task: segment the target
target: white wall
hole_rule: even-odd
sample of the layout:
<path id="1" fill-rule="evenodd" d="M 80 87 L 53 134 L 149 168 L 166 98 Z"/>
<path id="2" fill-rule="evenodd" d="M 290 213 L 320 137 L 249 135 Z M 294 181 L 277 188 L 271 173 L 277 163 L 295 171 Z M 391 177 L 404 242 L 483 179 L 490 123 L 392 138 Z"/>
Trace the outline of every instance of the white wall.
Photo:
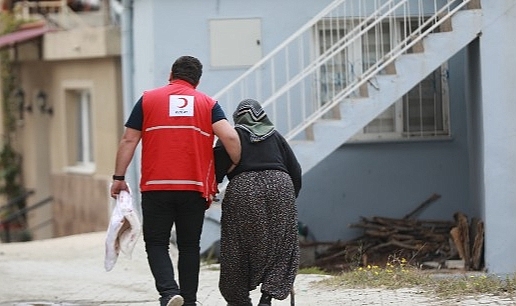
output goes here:
<path id="1" fill-rule="evenodd" d="M 245 71 L 249 67 L 243 67 L 223 69 L 210 66 L 210 42 L 209 21 L 213 19 L 242 18 L 261 18 L 262 47 L 264 56 L 329 4 L 332 0 L 284 0 L 280 1 L 270 0 L 253 1 L 249 0 L 219 0 L 215 1 L 197 0 L 184 1 L 180 0 L 134 0 L 134 9 L 134 98 L 138 99 L 142 91 L 150 87 L 158 86 L 166 84 L 173 61 L 178 57 L 184 55 L 190 55 L 198 57 L 204 65 L 203 74 L 199 89 L 210 95 L 214 94 Z"/>
<path id="2" fill-rule="evenodd" d="M 431 160 L 414 161 L 420 175 L 438 164 L 442 172 L 434 178 L 421 177 L 421 190 L 410 194 L 414 198 L 408 198 L 405 190 L 401 190 L 397 196 L 389 173 L 384 176 L 390 180 L 378 181 L 378 187 L 367 185 L 374 190 L 376 197 L 370 203 L 371 213 L 378 213 L 377 207 L 379 202 L 389 213 L 394 206 L 400 211 L 400 196 L 408 205 L 419 202 L 434 191 L 444 195 L 439 204 L 427 212 L 428 216 L 447 216 L 453 211 L 467 209 L 483 217 L 486 225 L 486 264 L 490 273 L 516 272 L 516 241 L 511 234 L 516 231 L 516 98 L 516 40 L 509 38 L 516 27 L 516 0 L 482 0 L 482 7 L 486 22 L 483 32 L 473 56 L 480 60 L 480 68 L 474 66 L 471 71 L 481 74 L 480 80 L 476 79 L 469 82 L 469 86 L 482 86 L 465 94 L 460 86 L 450 88 L 450 92 L 457 97 L 451 107 L 457 107 L 456 118 L 452 119 L 453 142 L 404 146 L 391 144 L 381 150 L 378 146 L 358 148 L 361 160 L 356 161 L 348 155 L 341 156 L 343 151 L 353 155 L 354 149 L 338 150 L 335 157 L 319 165 L 320 171 L 326 166 L 334 172 L 330 177 L 327 170 L 318 172 L 318 168 L 305 178 L 306 186 L 302 190 L 300 216 L 313 214 L 312 203 L 328 203 L 335 197 L 335 204 L 327 209 L 316 209 L 337 216 L 347 216 L 356 219 L 352 214 L 356 212 L 352 206 L 362 207 L 361 202 L 370 192 L 357 191 L 356 200 L 336 186 L 326 193 L 321 191 L 321 178 L 329 178 L 332 182 L 341 184 L 357 182 L 350 167 L 354 166 L 364 172 L 363 177 L 371 176 L 371 171 L 384 171 L 383 166 L 371 167 L 369 161 L 385 155 L 385 148 L 398 158 L 393 165 L 403 165 L 407 169 L 407 174 L 394 170 L 405 180 L 409 180 L 415 169 L 406 157 L 422 157 L 418 152 L 431 156 Z M 204 72 L 199 89 L 209 94 L 213 94 L 244 72 L 246 68 L 230 69 L 217 69 L 210 66 L 208 20 L 220 18 L 261 18 L 264 55 L 269 52 L 332 1 L 288 0 L 277 1 L 225 0 L 210 1 L 202 0 L 134 0 L 134 98 L 138 98 L 144 89 L 166 84 L 171 64 L 177 57 L 187 54 L 198 57 L 204 63 Z M 463 102 L 469 103 L 475 99 L 476 104 L 469 111 L 469 131 L 465 131 Z M 467 77 L 466 70 L 462 66 L 455 70 L 449 69 L 458 84 Z M 343 236 L 347 223 L 342 221 L 342 233 L 332 227 L 326 238 L 334 238 L 329 234 Z M 469 184 L 477 189 L 471 194 L 473 206 L 469 200 Z M 470 158 L 467 162 L 466 136 L 470 145 Z M 468 163 L 475 178 L 468 180 Z M 445 151 L 440 157 L 435 155 L 435 148 Z M 459 168 L 446 165 L 460 160 Z M 326 225 L 330 222 L 325 215 L 321 221 Z M 336 214 L 331 207 L 340 209 Z M 386 201 L 385 194 L 393 198 Z M 335 165 L 343 165 L 341 171 Z M 353 179 L 347 182 L 345 175 Z M 363 150 L 370 154 L 369 160 Z M 450 181 L 441 181 L 444 176 Z M 357 189 L 349 184 L 348 189 Z M 453 170 L 452 176 L 446 173 Z"/>
<path id="3" fill-rule="evenodd" d="M 516 71 L 516 40 L 510 38 L 516 28 L 516 0 L 483 0 L 482 7 L 486 23 L 480 41 L 481 68 L 482 80 L 483 135 L 484 145 L 483 150 L 484 162 L 485 218 L 486 227 L 485 244 L 486 267 L 490 273 L 509 273 L 516 272 L 516 240 L 513 235 L 516 231 Z"/>

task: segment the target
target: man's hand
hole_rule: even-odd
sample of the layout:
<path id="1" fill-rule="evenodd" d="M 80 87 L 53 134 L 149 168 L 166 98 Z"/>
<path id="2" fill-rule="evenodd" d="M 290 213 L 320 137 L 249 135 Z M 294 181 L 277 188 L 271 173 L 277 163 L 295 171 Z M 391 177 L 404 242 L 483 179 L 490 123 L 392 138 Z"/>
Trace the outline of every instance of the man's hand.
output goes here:
<path id="1" fill-rule="evenodd" d="M 224 119 L 218 121 L 213 124 L 213 129 L 215 134 L 219 139 L 222 143 L 226 151 L 230 157 L 233 164 L 238 164 L 240 160 L 241 150 L 240 138 L 234 127 L 230 125 L 228 121 Z"/>
<path id="2" fill-rule="evenodd" d="M 126 182 L 125 181 L 115 180 L 112 182 L 111 189 L 111 196 L 113 199 L 117 199 L 118 193 L 119 195 L 120 191 L 125 190 L 129 192 L 129 187 L 128 187 Z"/>

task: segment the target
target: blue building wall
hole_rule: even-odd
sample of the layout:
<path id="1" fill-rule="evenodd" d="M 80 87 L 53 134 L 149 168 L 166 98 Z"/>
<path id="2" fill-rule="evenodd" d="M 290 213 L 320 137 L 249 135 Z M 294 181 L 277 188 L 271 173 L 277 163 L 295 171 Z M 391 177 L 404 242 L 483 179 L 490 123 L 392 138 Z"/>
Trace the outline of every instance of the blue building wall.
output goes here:
<path id="1" fill-rule="evenodd" d="M 441 194 L 441 198 L 422 213 L 421 218 L 444 220 L 452 220 L 454 212 L 461 211 L 469 215 L 478 214 L 470 202 L 467 132 L 464 92 L 464 53 L 459 53 L 449 63 L 450 108 L 452 139 L 441 141 L 354 144 L 346 144 L 305 175 L 303 189 L 298 200 L 300 220 L 307 224 L 317 240 L 343 240 L 355 237 L 359 233 L 347 227 L 358 220 L 360 216 L 370 217 L 374 216 L 401 217 L 409 212 L 434 193 Z M 168 78 L 171 64 L 179 56 L 189 54 L 198 57 L 204 64 L 204 72 L 199 89 L 209 94 L 214 94 L 245 71 L 245 69 L 215 69 L 210 67 L 209 32 L 208 23 L 210 19 L 225 18 L 260 18 L 262 25 L 262 45 L 264 56 L 332 1 L 269 0 L 259 1 L 203 1 L 199 0 L 183 1 L 159 0 L 150 1 L 136 0 L 134 4 L 135 42 L 134 58 L 135 72 L 135 98 L 139 96 L 144 89 L 165 84 Z M 226 109 L 229 115 L 233 109 Z"/>
<path id="2" fill-rule="evenodd" d="M 299 198 L 299 219 L 308 225 L 316 239 L 324 241 L 345 240 L 356 237 L 362 231 L 348 228 L 349 224 L 359 222 L 359 216 L 368 217 L 378 216 L 400 218 L 412 211 L 425 200 L 435 193 L 441 195 L 440 199 L 432 204 L 418 216 L 421 218 L 453 221 L 453 214 L 458 211 L 465 212 L 469 217 L 478 213 L 470 201 L 468 148 L 464 90 L 464 51 L 449 60 L 450 111 L 452 139 L 437 141 L 417 141 L 358 144 L 346 144 L 304 176 L 303 188 Z"/>
<path id="3" fill-rule="evenodd" d="M 465 50 L 452 58 L 449 63 L 450 110 L 452 138 L 446 141 L 355 144 L 346 144 L 304 176 L 304 186 L 299 198 L 299 215 L 318 240 L 345 240 L 356 236 L 358 232 L 348 228 L 349 224 L 358 221 L 360 216 L 369 217 L 374 216 L 401 217 L 415 208 L 433 193 L 439 193 L 442 197 L 421 214 L 420 218 L 451 220 L 454 212 L 461 211 L 472 217 L 480 217 L 485 220 L 486 234 L 486 264 L 489 271 L 496 273 L 516 271 L 516 262 L 513 255 L 516 250 L 516 242 L 509 233 L 516 231 L 515 215 L 516 155 L 515 87 L 516 40 L 508 39 L 516 25 L 516 6 L 513 0 L 480 0 L 485 21 L 481 37 Z M 209 66 L 209 37 L 208 20 L 214 18 L 262 18 L 262 54 L 266 54 L 332 1 L 328 0 L 264 0 L 260 1 L 230 0 L 201 1 L 155 0 L 134 0 L 134 54 L 131 74 L 134 82 L 133 96 L 138 97 L 145 88 L 166 84 L 172 61 L 183 54 L 195 55 L 206 65 L 199 89 L 213 95 L 241 74 L 246 69 L 214 69 Z"/>
<path id="4" fill-rule="evenodd" d="M 238 18 L 261 18 L 261 25 L 263 54 L 265 55 L 317 14 L 332 1 L 328 0 L 309 1 L 291 0 L 276 1 L 272 0 L 252 1 L 230 1 L 218 0 L 214 1 L 192 0 L 187 1 L 157 0 L 152 1 L 134 0 L 135 46 L 135 97 L 139 95 L 146 88 L 165 84 L 168 78 L 171 65 L 176 58 L 183 55 L 190 55 L 198 57 L 204 65 L 203 77 L 198 88 L 208 94 L 213 95 L 244 72 L 247 68 L 215 69 L 210 66 L 209 19 Z M 224 100 L 220 103 L 224 107 Z"/>
<path id="5" fill-rule="evenodd" d="M 514 56 L 516 48 L 516 40 L 511 38 L 516 27 L 516 0 L 502 0 L 498 1 L 482 0 L 482 7 L 484 18 L 484 25 L 478 50 L 471 52 L 472 57 L 477 51 L 480 65 L 470 70 L 480 76 L 481 90 L 475 90 L 472 96 L 476 103 L 480 103 L 481 107 L 476 107 L 477 115 L 480 111 L 482 123 L 475 149 L 481 159 L 480 165 L 483 176 L 476 186 L 480 199 L 486 225 L 485 246 L 486 266 L 489 272 L 500 273 L 516 273 L 516 240 L 512 235 L 516 230 L 516 106 L 516 57 Z M 480 83 L 471 83 L 472 88 Z"/>
<path id="6" fill-rule="evenodd" d="M 348 228 L 348 224 L 359 221 L 359 216 L 375 216 L 402 217 L 435 192 L 443 197 L 430 206 L 420 217 L 444 220 L 452 219 L 454 212 L 460 210 L 469 215 L 472 211 L 469 198 L 466 116 L 464 97 L 464 83 L 463 54 L 458 54 L 449 63 L 450 104 L 452 139 L 444 141 L 358 144 L 345 145 L 304 176 L 304 186 L 298 201 L 300 220 L 307 224 L 318 240 L 350 239 L 358 233 Z M 142 1 L 135 1 L 135 51 L 135 97 L 144 89 L 166 83 L 173 59 L 188 53 L 199 58 L 205 66 L 199 89 L 209 94 L 215 93 L 246 70 L 244 69 L 212 69 L 210 65 L 208 21 L 213 18 L 262 18 L 263 53 L 269 52 L 326 6 L 330 1 L 304 1 L 301 5 L 299 0 L 283 1 L 203 1 L 199 0 L 185 1 L 155 0 L 150 7 Z M 225 109 L 228 114 L 233 110 Z"/>

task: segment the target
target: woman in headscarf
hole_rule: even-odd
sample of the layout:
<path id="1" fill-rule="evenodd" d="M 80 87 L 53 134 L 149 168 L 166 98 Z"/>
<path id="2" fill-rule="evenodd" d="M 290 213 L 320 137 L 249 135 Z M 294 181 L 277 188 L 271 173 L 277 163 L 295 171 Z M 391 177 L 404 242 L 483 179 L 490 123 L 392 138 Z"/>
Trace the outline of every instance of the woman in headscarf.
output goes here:
<path id="1" fill-rule="evenodd" d="M 258 306 L 271 305 L 271 299 L 284 300 L 289 294 L 293 286 L 299 263 L 299 251 L 296 200 L 301 187 L 301 168 L 291 148 L 281 134 L 276 130 L 259 103 L 251 98 L 240 102 L 233 116 L 235 126 L 240 138 L 242 148 L 241 159 L 238 165 L 232 165 L 222 146 L 215 147 L 217 178 L 220 183 L 226 174 L 229 181 L 222 204 L 219 289 L 229 306 L 244 306 L 252 305 L 249 293 L 261 284 L 261 298 Z"/>

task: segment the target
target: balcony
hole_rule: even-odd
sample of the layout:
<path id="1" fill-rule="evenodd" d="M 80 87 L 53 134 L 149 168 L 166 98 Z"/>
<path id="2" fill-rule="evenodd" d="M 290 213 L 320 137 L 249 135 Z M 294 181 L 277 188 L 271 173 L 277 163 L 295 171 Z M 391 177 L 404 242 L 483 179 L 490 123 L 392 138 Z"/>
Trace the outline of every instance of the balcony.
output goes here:
<path id="1" fill-rule="evenodd" d="M 93 58 L 115 56 L 120 55 L 120 45 L 121 40 L 119 27 L 109 26 L 107 27 L 82 27 L 74 29 L 49 32 L 45 35 L 43 45 L 43 59 L 49 61 L 54 60 L 77 59 Z"/>
<path id="2" fill-rule="evenodd" d="M 50 29 L 44 36 L 42 43 L 42 50 L 41 59 L 48 61 L 59 60 L 71 60 L 116 56 L 120 56 L 121 42 L 120 29 L 110 14 L 110 7 L 104 7 L 94 1 L 67 1 L 63 0 L 29 1 L 16 1 L 12 10 L 17 19 L 43 24 Z"/>

